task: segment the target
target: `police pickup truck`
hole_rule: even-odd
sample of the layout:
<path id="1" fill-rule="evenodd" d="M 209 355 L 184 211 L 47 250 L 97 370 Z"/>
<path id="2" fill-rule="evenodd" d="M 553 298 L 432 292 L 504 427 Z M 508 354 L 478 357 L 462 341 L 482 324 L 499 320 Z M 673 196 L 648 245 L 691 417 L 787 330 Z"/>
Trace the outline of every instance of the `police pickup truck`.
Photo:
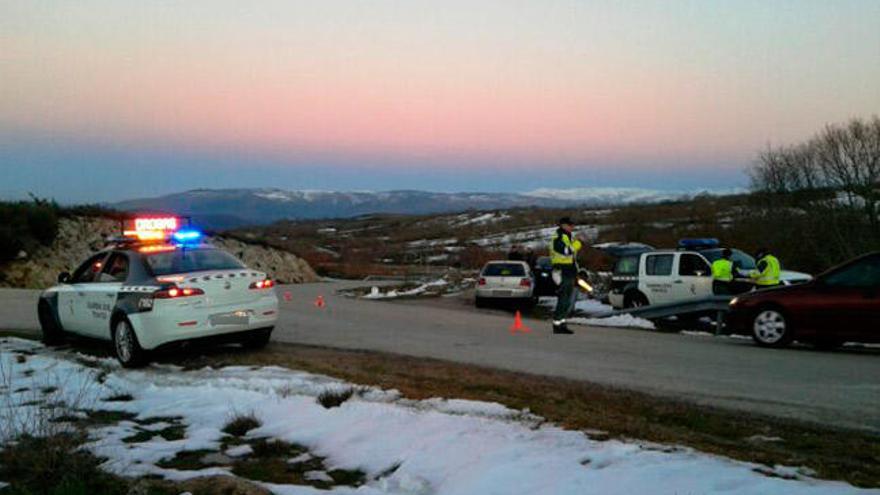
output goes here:
<path id="1" fill-rule="evenodd" d="M 619 309 L 681 302 L 705 298 L 713 295 L 711 263 L 720 258 L 722 250 L 716 239 L 682 239 L 677 250 L 656 250 L 649 248 L 625 253 L 619 256 L 614 266 L 609 301 L 614 308 Z M 747 278 L 750 271 L 756 268 L 755 259 L 741 250 L 732 249 L 732 261 L 739 278 Z M 804 283 L 812 278 L 807 274 L 783 270 L 780 277 L 783 284 Z"/>
<path id="2" fill-rule="evenodd" d="M 58 344 L 69 333 L 112 342 L 116 357 L 124 367 L 142 366 L 148 362 L 149 351 L 194 340 L 212 338 L 239 342 L 249 347 L 262 347 L 268 342 L 277 319 L 278 304 L 273 281 L 264 273 L 250 269 L 233 256 L 201 241 L 201 232 L 186 228 L 178 228 L 179 218 L 133 218 L 133 228 L 124 231 L 123 237 L 111 241 L 106 248 L 90 256 L 71 274 L 65 272 L 59 275 L 58 284 L 44 291 L 39 300 L 37 309 L 45 343 Z"/>

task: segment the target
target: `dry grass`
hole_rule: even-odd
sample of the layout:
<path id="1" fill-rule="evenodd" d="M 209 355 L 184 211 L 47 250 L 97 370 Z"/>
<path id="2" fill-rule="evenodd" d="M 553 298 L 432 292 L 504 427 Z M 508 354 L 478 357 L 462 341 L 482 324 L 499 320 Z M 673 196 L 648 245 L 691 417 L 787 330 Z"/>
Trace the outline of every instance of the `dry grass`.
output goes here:
<path id="1" fill-rule="evenodd" d="M 807 466 L 823 478 L 844 480 L 858 486 L 880 487 L 880 435 L 834 428 L 700 406 L 626 390 L 563 379 L 510 372 L 437 360 L 362 351 L 352 351 L 273 343 L 265 351 L 248 353 L 221 349 L 209 350 L 202 356 L 174 356 L 174 361 L 192 367 L 235 365 L 275 365 L 325 374 L 356 383 L 400 390 L 403 395 L 414 400 L 440 396 L 499 402 L 515 409 L 526 409 L 566 428 L 588 431 L 595 438 L 624 438 L 687 446 L 703 451 L 770 466 L 778 465 Z"/>

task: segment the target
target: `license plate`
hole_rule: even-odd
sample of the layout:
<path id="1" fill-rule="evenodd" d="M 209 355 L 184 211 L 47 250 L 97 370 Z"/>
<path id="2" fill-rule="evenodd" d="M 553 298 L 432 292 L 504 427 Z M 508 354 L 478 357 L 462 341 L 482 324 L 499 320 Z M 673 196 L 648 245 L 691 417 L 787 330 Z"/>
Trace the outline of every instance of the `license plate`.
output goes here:
<path id="1" fill-rule="evenodd" d="M 245 325 L 249 324 L 250 315 L 248 311 L 235 311 L 235 312 L 211 315 L 208 320 L 212 326 L 225 325 Z"/>
<path id="2" fill-rule="evenodd" d="M 513 291 L 507 290 L 495 290 L 494 292 L 493 290 L 493 295 L 503 297 L 507 297 L 511 296 L 512 292 Z"/>

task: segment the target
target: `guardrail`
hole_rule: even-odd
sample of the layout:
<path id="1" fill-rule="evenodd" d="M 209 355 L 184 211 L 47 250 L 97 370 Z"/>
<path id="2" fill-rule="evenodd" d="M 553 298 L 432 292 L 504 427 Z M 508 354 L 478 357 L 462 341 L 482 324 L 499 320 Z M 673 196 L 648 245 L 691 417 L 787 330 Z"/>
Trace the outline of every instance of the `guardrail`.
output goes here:
<path id="1" fill-rule="evenodd" d="M 709 296 L 711 297 L 680 302 L 645 306 L 605 312 L 588 314 L 588 318 L 605 318 L 622 315 L 630 315 L 650 320 L 694 313 L 715 313 L 715 335 L 722 333 L 724 317 L 729 310 L 729 304 L 734 296 Z"/>

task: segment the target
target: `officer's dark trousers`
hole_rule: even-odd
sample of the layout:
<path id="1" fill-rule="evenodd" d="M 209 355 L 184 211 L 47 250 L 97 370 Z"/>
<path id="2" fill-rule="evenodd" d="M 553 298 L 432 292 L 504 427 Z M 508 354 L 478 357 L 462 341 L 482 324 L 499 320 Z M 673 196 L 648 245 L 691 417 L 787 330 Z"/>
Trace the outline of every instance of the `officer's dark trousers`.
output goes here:
<path id="1" fill-rule="evenodd" d="M 736 293 L 732 286 L 732 282 L 723 281 L 719 280 L 713 280 L 713 291 L 714 295 L 731 295 Z"/>
<path id="2" fill-rule="evenodd" d="M 556 307 L 553 314 L 553 321 L 561 321 L 566 319 L 570 314 L 574 308 L 577 296 L 577 277 L 576 272 L 564 270 L 562 273 L 562 279 L 557 291 L 558 298 Z"/>

